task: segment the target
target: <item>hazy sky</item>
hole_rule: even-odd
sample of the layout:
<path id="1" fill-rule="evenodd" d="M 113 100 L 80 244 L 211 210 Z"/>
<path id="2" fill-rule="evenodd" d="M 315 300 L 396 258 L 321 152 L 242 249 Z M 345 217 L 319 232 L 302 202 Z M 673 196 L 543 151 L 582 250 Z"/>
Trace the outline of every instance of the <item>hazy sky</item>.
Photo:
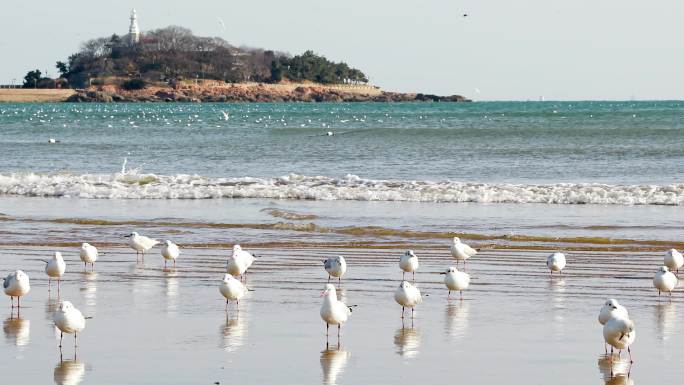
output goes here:
<path id="1" fill-rule="evenodd" d="M 15 77 L 19 83 L 28 70 L 37 68 L 55 75 L 54 63 L 77 51 L 81 42 L 90 38 L 127 33 L 129 9 L 137 8 L 142 31 L 173 25 L 182 25 L 202 36 L 220 36 L 235 45 L 246 45 L 284 51 L 294 54 L 311 49 L 334 60 L 343 60 L 365 72 L 373 83 L 389 90 L 465 95 L 480 100 L 505 99 L 536 100 L 543 96 L 548 99 L 684 99 L 684 0 L 380 0 L 260 0 L 242 1 L 220 0 L 127 0 L 109 1 L 87 0 L 2 0 L 0 22 L 0 83 L 9 84 Z M 221 27 L 218 17 L 224 19 L 226 30 Z"/>

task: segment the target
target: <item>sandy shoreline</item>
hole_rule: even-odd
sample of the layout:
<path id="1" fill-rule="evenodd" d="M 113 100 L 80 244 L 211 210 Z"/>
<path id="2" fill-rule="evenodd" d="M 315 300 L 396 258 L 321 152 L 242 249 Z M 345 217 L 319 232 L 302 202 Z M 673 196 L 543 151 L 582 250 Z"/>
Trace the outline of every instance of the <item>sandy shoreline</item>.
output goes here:
<path id="1" fill-rule="evenodd" d="M 10 89 L 0 88 L 0 103 L 36 103 L 59 102 L 63 102 L 76 93 L 76 91 L 71 89 L 24 89 L 20 88 Z"/>

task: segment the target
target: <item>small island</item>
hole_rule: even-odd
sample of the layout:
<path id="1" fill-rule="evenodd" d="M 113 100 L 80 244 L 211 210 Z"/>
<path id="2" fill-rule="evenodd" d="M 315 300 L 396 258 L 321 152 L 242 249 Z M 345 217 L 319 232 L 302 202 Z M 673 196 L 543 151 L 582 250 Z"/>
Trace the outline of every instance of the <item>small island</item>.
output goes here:
<path id="1" fill-rule="evenodd" d="M 362 71 L 343 62 L 334 62 L 311 51 L 292 56 L 283 52 L 247 47 L 237 47 L 218 37 L 198 37 L 184 27 L 172 26 L 141 33 L 138 27 L 137 13 L 133 10 L 130 17 L 129 34 L 121 36 L 117 35 L 93 39 L 83 43 L 80 51 L 55 64 L 61 76 L 55 79 L 44 77 L 39 70 L 29 71 L 24 78 L 23 88 L 14 90 L 0 89 L 0 101 L 39 101 L 43 98 L 53 98 L 45 101 L 89 102 L 363 102 L 367 101 L 382 102 L 423 101 L 446 102 L 470 101 L 461 95 L 441 96 L 418 93 L 400 93 L 384 91 L 368 83 L 368 77 Z"/>

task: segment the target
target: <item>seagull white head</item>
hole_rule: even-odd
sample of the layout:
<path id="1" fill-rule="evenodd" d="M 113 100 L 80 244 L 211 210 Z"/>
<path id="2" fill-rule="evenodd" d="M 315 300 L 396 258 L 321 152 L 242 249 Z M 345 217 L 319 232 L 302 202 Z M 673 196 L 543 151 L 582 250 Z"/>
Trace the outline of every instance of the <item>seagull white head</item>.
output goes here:
<path id="1" fill-rule="evenodd" d="M 323 291 L 321 292 L 321 296 L 329 295 L 332 296 L 336 296 L 336 290 L 334 285 L 330 284 L 326 284 Z"/>
<path id="2" fill-rule="evenodd" d="M 137 237 L 140 235 L 136 232 L 133 232 L 129 234 L 124 236 L 125 237 Z"/>
<path id="3" fill-rule="evenodd" d="M 240 245 L 238 244 L 237 244 L 233 246 L 233 252 L 238 252 L 242 250 Z"/>
<path id="4" fill-rule="evenodd" d="M 614 299 L 608 299 L 605 303 L 604 307 L 605 306 L 616 310 L 619 305 L 618 301 Z"/>
<path id="5" fill-rule="evenodd" d="M 69 301 L 61 301 L 59 304 L 59 311 L 64 312 L 66 312 L 74 308 L 73 304 Z"/>
<path id="6" fill-rule="evenodd" d="M 167 246 L 171 246 L 172 244 L 173 243 L 169 240 L 166 240 L 164 241 Z"/>
<path id="7" fill-rule="evenodd" d="M 16 279 L 19 281 L 29 280 L 27 279 L 29 278 L 27 274 L 21 270 L 17 270 L 15 273 Z"/>
<path id="8" fill-rule="evenodd" d="M 82 243 L 81 248 L 84 249 L 91 246 L 89 243 Z"/>
<path id="9" fill-rule="evenodd" d="M 229 280 L 233 279 L 233 276 L 230 274 L 224 274 L 223 280 L 224 282 L 228 282 Z"/>
<path id="10" fill-rule="evenodd" d="M 666 266 L 661 266 L 659 269 L 660 272 L 664 273 L 669 271 L 669 268 Z"/>
<path id="11" fill-rule="evenodd" d="M 408 256 L 415 256 L 414 252 L 413 250 L 409 250 L 404 253 Z"/>
<path id="12" fill-rule="evenodd" d="M 411 287 L 411 284 L 410 283 L 406 281 L 402 281 L 400 284 L 400 287 L 405 289 Z"/>
<path id="13" fill-rule="evenodd" d="M 460 243 L 460 238 L 458 237 L 453 237 L 453 243 Z"/>
<path id="14" fill-rule="evenodd" d="M 54 252 L 54 259 L 57 260 L 63 259 L 62 256 L 61 252 Z"/>

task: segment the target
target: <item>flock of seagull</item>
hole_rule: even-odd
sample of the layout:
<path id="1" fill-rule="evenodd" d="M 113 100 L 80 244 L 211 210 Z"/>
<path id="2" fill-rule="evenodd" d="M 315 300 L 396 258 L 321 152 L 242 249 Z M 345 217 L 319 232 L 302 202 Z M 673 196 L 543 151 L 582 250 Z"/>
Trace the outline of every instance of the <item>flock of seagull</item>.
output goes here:
<path id="1" fill-rule="evenodd" d="M 614 349 L 618 349 L 618 356 L 626 348 L 633 363 L 630 347 L 636 338 L 635 324 L 629 317 L 628 310 L 614 299 L 608 299 L 600 309 L 598 320 L 603 327 L 606 355 L 610 344 L 612 357 Z M 330 325 L 337 326 L 339 344 L 340 329 L 352 313 L 353 306 L 349 306 L 338 299 L 335 286 L 329 281 L 337 277 L 339 285 L 347 269 L 347 263 L 343 255 L 323 261 L 324 267 L 328 275 L 328 282 L 321 293 L 323 300 L 319 315 L 326 324 L 326 337 L 328 336 Z M 219 287 L 219 292 L 226 300 L 225 311 L 232 300 L 236 303 L 236 311 L 239 311 L 239 302 L 249 291 L 243 282 L 246 278 L 247 271 L 257 258 L 236 244 L 227 260 L 226 271 Z M 399 258 L 399 267 L 402 271 L 402 281 L 394 293 L 394 299 L 402 308 L 401 316 L 403 320 L 406 308 L 410 308 L 412 318 L 415 307 L 422 302 L 421 292 L 415 284 L 415 273 L 419 267 L 419 259 L 412 250 L 408 250 Z M 452 266 L 439 274 L 445 275 L 443 283 L 448 290 L 447 300 L 451 300 L 451 291 L 458 291 L 462 301 L 464 290 L 468 289 L 470 282 L 470 275 L 465 272 L 466 261 L 476 255 L 479 251 L 460 241 L 459 237 L 454 237 L 450 249 L 451 256 L 456 260 L 456 267 Z M 73 334 L 75 348 L 77 335 L 85 329 L 87 318 L 70 302 L 65 300 L 60 302 L 53 316 L 54 325 L 60 330 L 60 349 L 64 333 Z M 665 291 L 671 296 L 678 283 L 678 276 L 671 271 L 678 271 L 684 264 L 684 256 L 675 249 L 670 249 L 664 256 L 664 265 L 659 268 L 653 279 L 653 284 L 660 294 Z M 30 290 L 29 276 L 21 270 L 16 270 L 3 279 L 4 294 L 10 296 L 13 310 L 15 296 L 19 310 L 21 297 L 27 295 Z M 66 270 L 66 264 L 60 252 L 55 252 L 52 260 L 45 260 L 45 272 L 48 277 L 48 291 L 50 291 L 52 278 L 57 280 L 57 289 L 59 294 L 61 279 Z M 156 240 L 134 232 L 124 237 L 129 238 L 128 246 L 136 251 L 136 261 L 160 242 Z M 546 264 L 552 278 L 555 271 L 561 275 L 566 265 L 566 256 L 560 252 L 555 252 L 547 257 Z M 80 249 L 80 258 L 84 264 L 84 270 L 90 263 L 92 271 L 98 258 L 98 248 L 87 243 L 83 243 Z M 181 254 L 179 246 L 166 239 L 162 244 L 161 253 L 166 268 L 167 261 L 172 261 L 175 268 L 176 260 Z M 457 269 L 459 261 L 463 261 L 464 272 Z M 411 282 L 404 279 L 407 272 L 412 274 Z"/>

